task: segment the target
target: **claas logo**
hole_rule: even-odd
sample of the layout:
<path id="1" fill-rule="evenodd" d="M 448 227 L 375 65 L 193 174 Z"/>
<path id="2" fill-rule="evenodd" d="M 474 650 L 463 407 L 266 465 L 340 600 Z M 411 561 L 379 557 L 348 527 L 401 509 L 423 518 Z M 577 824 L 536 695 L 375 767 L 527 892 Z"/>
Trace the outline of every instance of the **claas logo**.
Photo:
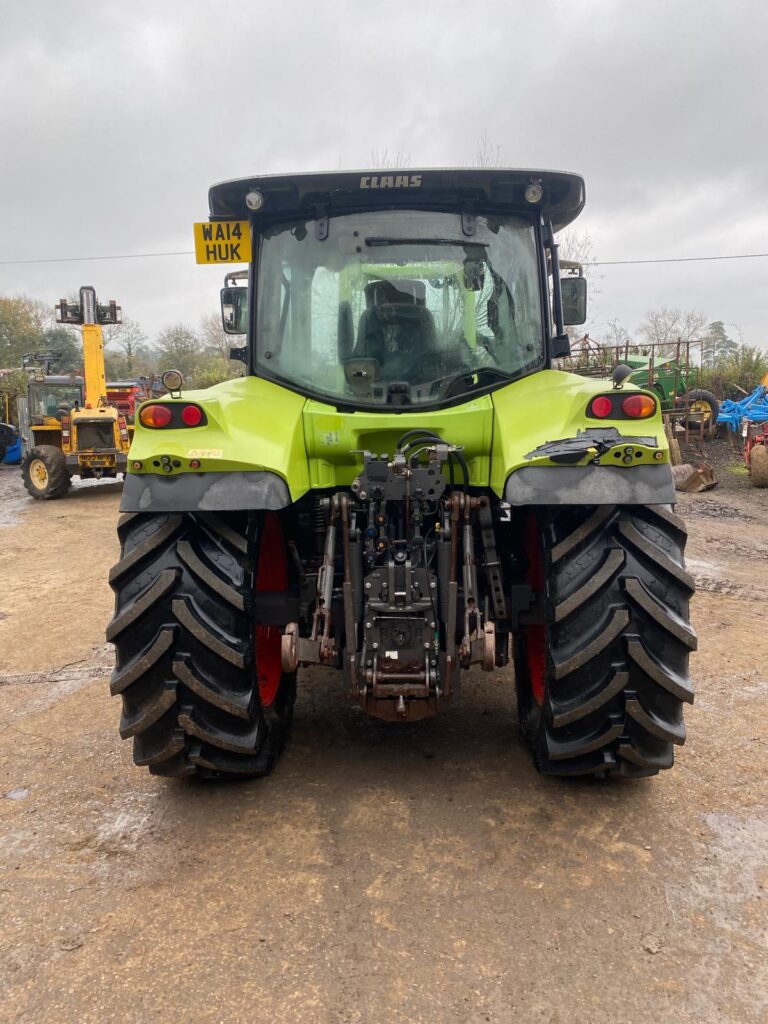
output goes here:
<path id="1" fill-rule="evenodd" d="M 360 188 L 373 190 L 380 189 L 403 188 L 419 188 L 422 184 L 422 174 L 401 175 L 366 175 L 361 177 L 360 182 Z"/>

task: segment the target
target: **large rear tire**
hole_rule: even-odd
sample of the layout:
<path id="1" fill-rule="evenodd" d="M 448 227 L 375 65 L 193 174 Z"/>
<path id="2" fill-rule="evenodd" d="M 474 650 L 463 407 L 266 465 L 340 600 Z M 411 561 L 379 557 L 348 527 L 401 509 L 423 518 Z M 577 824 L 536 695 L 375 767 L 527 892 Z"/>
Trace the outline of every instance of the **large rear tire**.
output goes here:
<path id="1" fill-rule="evenodd" d="M 121 736 L 133 739 L 135 763 L 163 776 L 244 777 L 268 774 L 285 744 L 291 724 L 296 688 L 296 674 L 284 674 L 273 656 L 274 638 L 253 624 L 253 595 L 262 577 L 271 589 L 286 581 L 285 543 L 276 514 L 127 514 L 120 519 L 121 558 L 109 575 L 115 594 L 115 615 L 107 630 L 107 639 L 116 645 L 116 666 L 111 678 L 111 692 L 122 696 Z M 265 652 L 263 670 L 256 665 L 255 651 Z"/>
<path id="2" fill-rule="evenodd" d="M 750 481 L 752 485 L 757 488 L 764 488 L 768 487 L 768 446 L 761 443 L 753 446 L 749 454 L 750 462 Z"/>
<path id="3" fill-rule="evenodd" d="M 70 489 L 71 479 L 67 469 L 65 457 L 61 450 L 51 445 L 41 445 L 32 447 L 22 461 L 22 475 L 25 488 L 32 497 L 41 500 L 48 500 L 60 498 Z"/>
<path id="4" fill-rule="evenodd" d="M 533 749 L 537 767 L 545 774 L 644 777 L 673 766 L 674 746 L 685 742 L 681 703 L 694 701 L 688 674 L 689 651 L 696 649 L 696 636 L 689 624 L 688 605 L 694 586 L 682 560 L 686 536 L 685 524 L 666 506 L 633 507 L 599 506 L 590 508 L 572 507 L 530 515 L 528 537 L 529 581 L 543 597 L 543 622 L 520 631 L 516 646 L 516 675 L 520 724 Z"/>

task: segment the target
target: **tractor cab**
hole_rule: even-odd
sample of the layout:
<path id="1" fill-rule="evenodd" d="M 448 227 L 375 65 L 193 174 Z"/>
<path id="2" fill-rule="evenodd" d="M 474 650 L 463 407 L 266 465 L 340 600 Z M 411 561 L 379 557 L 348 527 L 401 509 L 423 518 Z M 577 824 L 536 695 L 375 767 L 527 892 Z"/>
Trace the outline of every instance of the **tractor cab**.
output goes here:
<path id="1" fill-rule="evenodd" d="M 478 218 L 471 238 L 463 235 L 458 212 L 385 212 L 346 215 L 329 221 L 327 237 L 319 241 L 315 224 L 309 223 L 303 238 L 281 230 L 264 241 L 256 334 L 260 342 L 255 354 L 258 372 L 320 398 L 357 406 L 439 405 L 494 382 L 507 382 L 545 366 L 546 350 L 534 226 L 519 218 Z"/>
<path id="2" fill-rule="evenodd" d="M 259 241 L 252 280 L 257 282 L 257 301 L 248 308 L 246 287 L 226 287 L 221 296 L 225 332 L 248 334 L 247 361 L 252 373 L 311 398 L 347 408 L 386 410 L 388 406 L 445 407 L 505 385 L 546 368 L 567 342 L 562 309 L 575 310 L 568 322 L 584 322 L 584 278 L 560 278 L 554 232 L 577 215 L 583 203 L 583 181 L 574 175 L 519 172 L 459 171 L 427 175 L 357 176 L 348 173 L 259 180 L 215 186 L 209 195 L 214 218 L 257 211 L 252 224 Z M 553 268 L 551 288 L 546 267 Z"/>
<path id="3" fill-rule="evenodd" d="M 83 377 L 69 375 L 39 375 L 30 380 L 28 387 L 28 412 L 31 425 L 44 425 L 48 420 L 52 424 L 61 422 L 62 415 L 68 415 L 74 410 L 81 408 L 84 402 L 83 387 Z"/>

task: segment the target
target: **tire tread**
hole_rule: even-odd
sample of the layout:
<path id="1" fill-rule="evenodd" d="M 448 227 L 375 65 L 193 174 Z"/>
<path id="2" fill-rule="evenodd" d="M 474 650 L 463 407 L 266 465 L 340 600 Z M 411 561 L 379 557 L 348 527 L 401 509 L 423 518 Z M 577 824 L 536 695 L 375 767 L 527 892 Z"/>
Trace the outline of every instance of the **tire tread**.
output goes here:
<path id="1" fill-rule="evenodd" d="M 524 642 L 517 646 L 518 701 L 521 726 L 532 745 L 537 766 L 546 775 L 645 778 L 673 765 L 675 748 L 686 741 L 681 704 L 693 702 L 694 693 L 688 676 L 688 656 L 698 643 L 687 614 L 694 581 L 684 567 L 685 523 L 667 506 L 620 507 L 602 506 L 592 509 L 571 507 L 540 512 L 546 588 L 545 619 L 548 655 L 543 704 L 537 705 L 526 686 L 527 673 Z"/>
<path id="2" fill-rule="evenodd" d="M 244 777 L 267 774 L 285 744 L 290 727 L 295 695 L 295 676 L 283 676 L 274 706 L 261 708 L 254 657 L 252 610 L 253 570 L 259 534 L 257 514 L 213 515 L 198 513 L 148 515 L 141 513 L 121 517 L 118 527 L 122 553 L 109 578 L 115 594 L 115 614 L 107 630 L 107 639 L 115 644 L 116 660 L 109 690 L 122 698 L 121 736 L 132 739 L 134 761 L 157 776 Z"/>

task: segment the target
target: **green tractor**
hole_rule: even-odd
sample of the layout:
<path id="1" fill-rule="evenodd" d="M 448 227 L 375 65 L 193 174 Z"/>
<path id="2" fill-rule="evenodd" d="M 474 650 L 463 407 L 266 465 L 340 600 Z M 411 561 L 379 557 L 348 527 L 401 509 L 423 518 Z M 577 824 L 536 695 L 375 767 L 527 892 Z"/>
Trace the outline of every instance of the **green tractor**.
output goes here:
<path id="1" fill-rule="evenodd" d="M 458 694 L 463 673 L 473 667 L 489 673 L 513 661 L 520 726 L 540 771 L 555 775 L 646 777 L 672 765 L 674 746 L 685 741 L 681 704 L 693 700 L 687 661 L 697 642 L 687 614 L 694 583 L 684 567 L 685 526 L 671 509 L 675 496 L 658 397 L 621 379 L 592 380 L 550 368 L 569 351 L 565 326 L 586 317 L 586 281 L 560 275 L 555 233 L 573 221 L 584 205 L 584 181 L 566 173 L 484 169 L 312 174 L 252 178 L 215 185 L 209 192 L 210 220 L 196 227 L 199 261 L 249 261 L 248 272 L 228 273 L 221 297 L 225 331 L 246 336 L 232 354 L 246 363 L 246 375 L 202 391 L 186 391 L 178 373 L 164 375 L 170 394 L 139 408 L 118 524 L 122 556 L 109 575 L 117 603 L 107 635 L 117 649 L 111 691 L 122 698 L 121 736 L 132 738 L 135 762 L 162 776 L 247 777 L 267 774 L 288 740 L 300 668 L 324 666 L 337 670 L 341 693 L 374 718 L 410 723 L 435 715 Z"/>

